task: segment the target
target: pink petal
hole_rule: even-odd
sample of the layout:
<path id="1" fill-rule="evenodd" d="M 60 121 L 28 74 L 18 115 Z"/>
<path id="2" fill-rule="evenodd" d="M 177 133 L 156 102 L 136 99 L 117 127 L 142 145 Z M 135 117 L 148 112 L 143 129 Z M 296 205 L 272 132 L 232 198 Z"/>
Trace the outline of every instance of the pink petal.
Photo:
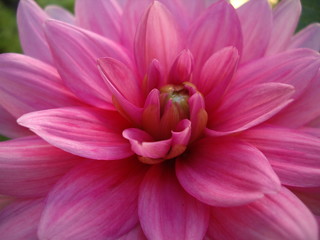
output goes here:
<path id="1" fill-rule="evenodd" d="M 212 109 L 216 107 L 220 102 L 221 98 L 224 94 L 232 79 L 237 68 L 239 59 L 239 55 L 237 49 L 233 47 L 225 47 L 212 55 L 205 63 L 201 70 L 201 73 L 199 78 L 193 80 L 200 92 L 205 95 L 206 101 L 211 104 L 208 104 L 207 108 Z"/>
<path id="2" fill-rule="evenodd" d="M 166 80 L 163 76 L 162 69 L 161 65 L 158 60 L 155 59 L 150 63 L 146 77 L 143 80 L 142 88 L 143 88 L 144 95 L 147 96 L 153 89 L 162 87 L 165 83 L 167 79 Z"/>
<path id="3" fill-rule="evenodd" d="M 141 228 L 140 224 L 138 225 L 132 229 L 130 231 L 119 238 L 116 239 L 118 240 L 147 240 L 147 239 L 144 234 L 144 233 Z"/>
<path id="4" fill-rule="evenodd" d="M 24 198 L 37 197 L 45 196 L 60 178 L 75 165 L 79 163 L 81 159 L 78 157 L 65 152 L 50 145 L 43 140 L 36 136 L 31 136 L 3 142 L 0 142 L 0 190 L 1 194 Z"/>
<path id="5" fill-rule="evenodd" d="M 21 45 L 25 54 L 41 60 L 47 63 L 51 64 L 53 63 L 52 58 L 45 36 L 43 29 L 43 24 L 48 17 L 46 13 L 39 7 L 35 1 L 31 0 L 21 0 L 19 4 L 17 11 L 17 22 L 18 26 Z"/>
<path id="6" fill-rule="evenodd" d="M 48 40 L 56 65 L 61 77 L 69 88 L 79 97 L 84 101 L 95 106 L 108 109 L 113 109 L 111 102 L 111 95 L 106 85 L 100 75 L 96 65 L 96 60 L 101 57 L 108 56 L 118 59 L 126 63 L 130 62 L 126 54 L 120 46 L 113 42 L 93 33 L 59 21 L 51 20 L 46 22 L 45 29 Z"/>
<path id="7" fill-rule="evenodd" d="M 133 120 L 135 123 L 140 124 L 141 118 L 141 107 L 143 103 L 143 95 L 141 89 L 141 85 L 137 79 L 137 77 L 132 70 L 128 68 L 125 64 L 121 63 L 121 62 L 111 58 L 100 58 L 98 61 L 98 66 L 101 74 L 104 80 L 110 91 L 113 95 L 120 107 L 124 112 L 124 116 L 127 116 L 128 120 Z"/>
<path id="8" fill-rule="evenodd" d="M 212 215 L 209 228 L 209 235 L 215 239 L 227 240 L 232 239 L 246 240 L 250 239 L 261 240 L 269 239 L 276 240 L 307 240 L 318 240 L 318 233 L 317 224 L 314 217 L 302 202 L 293 194 L 288 190 L 283 187 L 281 191 L 277 194 L 266 195 L 263 199 L 258 200 L 248 205 L 230 208 L 212 208 Z"/>
<path id="9" fill-rule="evenodd" d="M 31 133 L 28 129 L 21 126 L 16 123 L 16 119 L 13 116 L 0 106 L 0 135 L 7 136 L 5 137 L 12 138 L 21 137 L 23 136 L 32 135 L 32 131 Z"/>
<path id="10" fill-rule="evenodd" d="M 178 56 L 174 62 L 170 70 L 168 78 L 168 83 L 175 84 L 181 84 L 184 82 L 189 82 L 190 80 L 193 69 L 193 57 L 190 51 L 188 50 L 183 50 Z"/>
<path id="11" fill-rule="evenodd" d="M 320 68 L 318 73 L 315 77 L 311 82 L 303 94 L 290 105 L 286 108 L 282 110 L 280 114 L 271 119 L 270 119 L 269 123 L 286 127 L 292 127 L 294 128 L 301 127 L 320 116 L 320 109 L 318 105 L 320 101 L 320 96 L 319 92 L 320 84 Z"/>
<path id="12" fill-rule="evenodd" d="M 1 238 L 7 240 L 21 240 L 19 239 L 37 240 L 38 239 L 37 235 L 37 231 L 38 225 L 44 205 L 44 202 L 41 198 L 40 200 L 36 200 L 18 201 L 10 205 L 3 209 L 0 213 L 0 228 Z"/>
<path id="13" fill-rule="evenodd" d="M 214 131 L 208 130 L 207 133 L 214 136 L 219 135 L 228 134 L 245 130 L 261 123 L 269 119 L 293 101 L 290 99 L 294 92 L 294 88 L 288 84 L 276 83 L 266 83 L 264 84 L 259 84 L 225 96 L 220 106 L 216 112 L 212 113 L 211 120 L 209 114 L 209 123 L 208 127 Z"/>
<path id="14" fill-rule="evenodd" d="M 143 181 L 140 189 L 139 202 L 139 216 L 142 228 L 148 239 L 160 240 L 165 239 L 179 240 L 183 239 L 202 240 L 208 225 L 208 210 L 206 206 L 187 194 L 181 187 L 175 176 L 172 166 L 173 165 L 165 164 L 154 166 L 149 170 Z"/>
<path id="15" fill-rule="evenodd" d="M 139 156 L 146 158 L 150 158 L 150 164 L 155 163 L 176 157 L 184 152 L 189 141 L 191 134 L 191 122 L 185 119 L 180 122 L 175 130 L 176 131 L 171 131 L 172 136 L 168 139 L 156 141 L 146 132 L 140 129 L 134 128 L 129 128 L 123 131 L 123 136 L 130 141 L 132 151 L 136 153 Z M 159 159 L 162 158 L 162 160 Z"/>
<path id="16" fill-rule="evenodd" d="M 2 195 L 0 195 L 0 211 L 4 208 L 11 203 L 13 203 L 15 199 L 13 197 Z"/>
<path id="17" fill-rule="evenodd" d="M 309 188 L 301 187 L 303 188 L 295 187 L 290 187 L 290 189 L 300 200 L 304 202 L 304 203 L 314 214 L 319 215 L 320 215 L 320 187 L 313 187 Z"/>
<path id="18" fill-rule="evenodd" d="M 240 20 L 243 36 L 243 50 L 241 62 L 243 63 L 259 58 L 263 56 L 267 47 L 269 43 L 273 25 L 272 12 L 267 0 L 256 0 L 252 1 L 249 1 L 236 10 Z"/>
<path id="19" fill-rule="evenodd" d="M 75 24 L 75 19 L 73 15 L 67 10 L 59 6 L 53 5 L 50 5 L 46 6 L 44 10 L 45 10 L 46 14 L 51 18 L 61 21 L 71 24 Z"/>
<path id="20" fill-rule="evenodd" d="M 172 140 L 170 139 L 163 140 L 159 141 L 154 141 L 152 137 L 146 132 L 142 130 L 135 128 L 130 128 L 123 131 L 123 137 L 129 140 L 130 142 L 132 151 L 136 153 L 138 155 L 144 157 L 157 159 L 158 158 L 162 158 L 166 156 L 170 149 Z"/>
<path id="21" fill-rule="evenodd" d="M 18 119 L 19 124 L 27 127 L 41 137 L 51 144 L 66 151 L 76 155 L 88 158 L 100 160 L 112 160 L 125 158 L 133 154 L 130 149 L 130 145 L 121 135 L 122 130 L 128 126 L 126 122 L 116 112 L 106 111 L 90 108 L 62 108 L 35 112 L 27 114 Z"/>
<path id="22" fill-rule="evenodd" d="M 297 26 L 298 22 L 301 12 L 301 5 L 300 0 L 282 0 L 276 7 L 273 11 L 273 29 L 270 40 L 269 45 L 266 52 L 267 55 L 271 55 L 280 52 L 286 48 L 290 41 L 292 37 Z"/>
<path id="23" fill-rule="evenodd" d="M 189 25 L 193 23 L 193 22 L 201 13 L 205 8 L 205 4 L 203 0 L 198 1 L 190 0 L 159 0 L 164 3 L 177 19 L 182 27 L 185 28 L 189 27 Z"/>
<path id="24" fill-rule="evenodd" d="M 10 53 L 0 55 L 0 63 L 1 67 L 0 72 L 0 101 L 3 107 L 14 116 L 18 118 L 22 115 L 29 112 L 52 108 L 55 108 L 64 106 L 81 105 L 81 104 L 62 84 L 58 74 L 54 68 L 36 59 L 23 55 Z"/>
<path id="25" fill-rule="evenodd" d="M 236 13 L 233 7 L 224 0 L 221 0 L 211 6 L 196 20 L 191 27 L 188 38 L 188 46 L 193 54 L 195 59 L 195 69 L 200 70 L 203 65 L 212 54 L 225 47 L 230 46 L 235 46 L 241 54 L 242 48 L 242 37 L 240 23 Z"/>
<path id="26" fill-rule="evenodd" d="M 289 84 L 295 86 L 295 93 L 294 98 L 298 98 L 306 89 L 308 85 L 318 71 L 320 63 L 319 54 L 313 51 L 306 49 L 296 49 L 298 50 L 293 50 L 273 56 L 264 58 L 253 62 L 242 67 L 237 71 L 237 75 L 232 82 L 233 84 L 230 89 L 230 91 L 239 91 L 239 89 L 248 87 L 258 83 L 277 82 Z"/>
<path id="27" fill-rule="evenodd" d="M 160 128 L 154 126 L 160 126 L 160 115 L 161 111 L 160 100 L 160 93 L 158 89 L 153 89 L 149 94 L 145 102 L 145 105 L 143 110 L 142 119 L 142 124 L 144 129 L 155 138 L 157 138 L 157 136 L 161 135 L 161 131 Z"/>
<path id="28" fill-rule="evenodd" d="M 318 138 L 312 137 L 297 130 L 273 127 L 262 127 L 249 130 L 244 133 L 241 137 L 259 149 L 267 158 L 283 184 L 293 186 L 307 187 L 320 186 L 320 163 L 319 159 L 320 153 L 320 141 Z"/>
<path id="29" fill-rule="evenodd" d="M 133 48 L 135 35 L 137 30 L 137 27 L 143 15 L 147 10 L 149 5 L 154 1 L 150 0 L 126 0 L 126 2 L 123 9 L 122 20 L 121 22 L 122 26 L 121 25 L 122 30 L 121 32 L 122 40 L 124 44 L 130 51 L 131 52 Z"/>
<path id="30" fill-rule="evenodd" d="M 299 48 L 309 48 L 319 52 L 320 50 L 320 24 L 318 23 L 313 23 L 315 24 L 311 24 L 296 34 L 292 39 L 288 47 L 288 49 Z"/>
<path id="31" fill-rule="evenodd" d="M 115 0 L 111 0 L 107 1 L 101 0 L 94 1 L 94 3 L 90 0 L 77 0 L 75 4 L 75 10 L 76 22 L 78 26 L 99 34 L 117 42 L 120 40 L 120 32 L 121 16 L 122 12 L 121 8 Z"/>
<path id="32" fill-rule="evenodd" d="M 157 59 L 163 66 L 165 74 L 167 74 L 172 63 L 182 48 L 180 32 L 177 27 L 172 15 L 164 5 L 155 0 L 141 20 L 137 29 L 134 46 L 135 58 L 140 76 L 144 76 L 150 63 L 151 63 L 153 59 Z"/>
<path id="33" fill-rule="evenodd" d="M 205 103 L 203 97 L 200 93 L 194 93 L 189 99 L 190 115 L 190 119 L 192 126 L 192 130 L 191 139 L 192 141 L 196 139 L 202 135 L 207 124 L 208 119 L 208 115 L 205 108 Z"/>
<path id="34" fill-rule="evenodd" d="M 252 146 L 240 141 L 236 140 L 221 139 L 216 141 L 211 138 L 207 138 L 196 142 L 188 152 L 188 154 L 180 157 L 176 163 L 176 173 L 179 181 L 187 192 L 201 201 L 210 205 L 227 207 L 240 205 L 252 202 L 262 197 L 266 193 L 273 193 L 279 190 L 280 184 L 279 179 L 273 171 L 267 159 L 262 153 Z"/>
<path id="35" fill-rule="evenodd" d="M 40 239 L 76 239 L 80 240 L 89 239 L 101 240 L 110 239 L 116 239 L 131 230 L 138 222 L 138 191 L 140 183 L 145 172 L 143 165 L 134 159 L 130 159 L 121 161 L 88 161 L 72 170 L 57 184 L 55 188 L 49 195 L 46 206 L 43 213 L 38 232 Z"/>

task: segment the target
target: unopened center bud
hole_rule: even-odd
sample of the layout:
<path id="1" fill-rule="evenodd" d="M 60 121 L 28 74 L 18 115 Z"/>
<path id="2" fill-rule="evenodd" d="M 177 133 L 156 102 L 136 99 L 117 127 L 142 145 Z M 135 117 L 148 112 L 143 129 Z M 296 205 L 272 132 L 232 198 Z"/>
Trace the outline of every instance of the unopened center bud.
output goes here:
<path id="1" fill-rule="evenodd" d="M 166 108 L 171 107 L 172 107 L 174 111 L 178 113 L 178 119 L 184 119 L 189 117 L 189 106 L 188 102 L 189 96 L 189 91 L 183 86 L 185 85 L 170 85 L 172 84 L 164 86 L 160 89 L 161 95 L 161 110 L 162 114 L 165 114 Z"/>

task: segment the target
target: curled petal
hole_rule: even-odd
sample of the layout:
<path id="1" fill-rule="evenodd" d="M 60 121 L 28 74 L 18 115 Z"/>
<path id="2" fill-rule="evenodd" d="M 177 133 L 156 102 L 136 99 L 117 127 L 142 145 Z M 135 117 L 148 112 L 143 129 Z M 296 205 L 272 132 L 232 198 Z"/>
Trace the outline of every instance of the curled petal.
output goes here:
<path id="1" fill-rule="evenodd" d="M 213 206 L 220 206 L 227 207 L 240 205 L 252 202 L 262 197 L 266 193 L 273 193 L 278 191 L 280 187 L 280 182 L 277 176 L 273 171 L 266 157 L 257 149 L 250 145 L 236 140 L 226 139 L 222 139 L 214 140 L 210 138 L 206 138 L 196 142 L 188 152 L 188 154 L 181 156 L 176 162 L 176 173 L 179 181 L 185 190 L 200 201 Z"/>
<path id="2" fill-rule="evenodd" d="M 130 142 L 132 151 L 136 153 L 138 155 L 143 157 L 156 159 L 165 157 L 168 152 L 169 152 L 171 145 L 172 140 L 170 139 L 163 140 L 159 141 L 154 141 L 152 137 L 146 132 L 142 130 L 135 128 L 131 128 L 124 130 L 123 134 L 124 138 L 128 139 Z"/>
<path id="3" fill-rule="evenodd" d="M 186 193 L 177 180 L 174 171 L 169 164 L 160 164 L 152 167 L 147 173 L 140 187 L 139 202 L 139 215 L 142 228 L 148 239 L 160 240 L 165 239 L 181 240 L 182 239 L 202 240 L 207 229 L 209 213 L 207 207 Z"/>
<path id="4" fill-rule="evenodd" d="M 81 240 L 90 239 L 102 240 L 109 239 L 115 239 L 125 234 L 138 224 L 138 196 L 139 186 L 145 173 L 144 166 L 139 164 L 135 158 L 117 161 L 88 161 L 81 164 L 64 176 L 49 195 L 47 201 L 41 220 L 38 233 L 40 239 L 57 239 L 61 240 L 72 239 L 77 239 Z"/>
<path id="5" fill-rule="evenodd" d="M 166 7 L 158 1 L 154 1 L 142 19 L 138 27 L 135 39 L 134 51 L 135 53 L 135 58 L 140 76 L 144 76 L 150 63 L 151 63 L 153 59 L 157 59 L 163 66 L 165 74 L 167 74 L 171 65 L 178 54 L 181 50 L 182 46 L 180 33 L 172 15 Z"/>
<path id="6" fill-rule="evenodd" d="M 128 123 L 117 113 L 91 108 L 62 108 L 35 112 L 27 114 L 18 119 L 19 124 L 27 127 L 38 135 L 40 136 L 51 144 L 66 151 L 79 156 L 100 160 L 112 160 L 125 158 L 132 155 L 133 153 L 130 149 L 130 145 L 121 135 L 122 130 L 128 126 Z"/>
<path id="7" fill-rule="evenodd" d="M 268 239 L 279 240 L 289 240 L 293 239 L 302 240 L 308 239 L 313 240 L 318 240 L 318 232 L 316 220 L 308 209 L 297 197 L 284 187 L 281 190 L 278 194 L 273 194 L 267 195 L 263 198 L 252 203 L 244 206 L 228 208 L 212 208 L 212 215 L 208 232 L 211 238 L 225 240 L 234 239 L 245 240 L 249 239 L 262 240 Z"/>
<path id="8" fill-rule="evenodd" d="M 123 136 L 130 141 L 131 145 L 131 149 L 138 155 L 142 157 L 141 160 L 147 163 L 153 164 L 158 163 L 162 161 L 176 157 L 184 152 L 189 141 L 191 134 L 191 122 L 185 119 L 179 123 L 174 131 L 171 131 L 172 136 L 168 139 L 156 141 L 146 132 L 142 130 L 134 128 L 130 128 L 123 131 Z"/>

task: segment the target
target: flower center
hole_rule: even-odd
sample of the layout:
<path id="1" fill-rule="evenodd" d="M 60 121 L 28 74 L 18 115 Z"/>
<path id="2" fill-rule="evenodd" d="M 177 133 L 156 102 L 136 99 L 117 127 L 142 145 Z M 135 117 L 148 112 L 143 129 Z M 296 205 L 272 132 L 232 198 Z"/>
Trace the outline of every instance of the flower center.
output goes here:
<path id="1" fill-rule="evenodd" d="M 177 120 L 181 120 L 187 118 L 189 118 L 189 106 L 188 102 L 189 96 L 189 91 L 183 86 L 185 85 L 174 85 L 170 84 L 165 86 L 160 89 L 161 114 L 163 116 L 168 108 L 176 115 Z"/>

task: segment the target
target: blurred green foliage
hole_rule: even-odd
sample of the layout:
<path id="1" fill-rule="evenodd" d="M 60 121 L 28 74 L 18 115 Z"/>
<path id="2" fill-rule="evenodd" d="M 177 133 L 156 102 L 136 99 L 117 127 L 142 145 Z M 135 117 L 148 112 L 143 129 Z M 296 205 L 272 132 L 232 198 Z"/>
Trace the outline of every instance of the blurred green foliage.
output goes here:
<path id="1" fill-rule="evenodd" d="M 0 0 L 0 53 L 7 52 L 21 52 L 21 48 L 19 42 L 18 33 L 16 25 L 16 17 L 15 19 L 16 12 L 16 8 L 19 0 Z M 320 22 L 320 0 L 301 0 L 303 7 L 302 15 L 298 26 L 298 30 L 304 27 L 313 22 Z M 74 0 L 36 0 L 42 8 L 51 4 L 56 4 L 68 9 L 73 13 Z M 0 136 L 0 141 L 6 140 L 7 138 Z"/>

